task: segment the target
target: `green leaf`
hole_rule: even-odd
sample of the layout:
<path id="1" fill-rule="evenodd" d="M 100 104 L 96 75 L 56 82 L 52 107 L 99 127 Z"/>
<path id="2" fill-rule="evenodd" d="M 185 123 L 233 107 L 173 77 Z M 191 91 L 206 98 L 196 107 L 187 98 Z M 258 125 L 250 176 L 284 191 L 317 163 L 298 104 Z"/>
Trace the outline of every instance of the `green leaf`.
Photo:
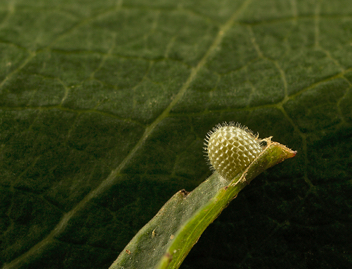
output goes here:
<path id="1" fill-rule="evenodd" d="M 121 253 L 109 269 L 132 268 L 179 268 L 182 262 L 208 225 L 214 221 L 222 211 L 238 194 L 243 188 L 247 185 L 258 175 L 267 169 L 284 160 L 295 156 L 296 152 L 289 149 L 278 143 L 272 143 L 269 137 L 267 146 L 263 151 L 247 168 L 233 179 L 228 181 L 223 178 L 216 172 L 189 194 L 184 190 L 177 192 L 160 210 L 153 219 L 142 228 Z"/>
<path id="2" fill-rule="evenodd" d="M 235 121 L 247 126 L 262 137 L 273 136 L 275 140 L 299 151 L 295 161 L 285 163 L 285 169 L 274 167 L 260 176 L 240 193 L 236 200 L 210 225 L 182 264 L 182 268 L 250 268 L 351 268 L 350 240 L 352 228 L 351 205 L 352 95 L 351 6 L 348 0 L 324 0 L 286 1 L 278 0 L 154 0 L 85 0 L 17 0 L 0 2 L 0 268 L 108 268 L 136 233 L 151 219 L 173 194 L 182 189 L 191 191 L 211 175 L 202 152 L 204 136 L 213 126 L 224 121 Z"/>

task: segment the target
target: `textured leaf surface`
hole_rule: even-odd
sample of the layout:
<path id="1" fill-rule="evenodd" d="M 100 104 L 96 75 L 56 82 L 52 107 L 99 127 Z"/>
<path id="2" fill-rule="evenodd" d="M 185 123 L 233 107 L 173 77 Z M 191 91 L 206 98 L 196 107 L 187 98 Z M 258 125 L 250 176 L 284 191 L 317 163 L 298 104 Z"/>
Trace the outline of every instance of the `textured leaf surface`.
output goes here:
<path id="1" fill-rule="evenodd" d="M 223 121 L 237 121 L 247 126 L 262 137 L 274 136 L 274 140 L 300 152 L 293 161 L 285 163 L 285 169 L 274 167 L 242 191 L 238 197 L 206 231 L 184 262 L 182 268 L 350 268 L 352 263 L 350 240 L 352 228 L 351 207 L 352 93 L 351 89 L 352 73 L 352 6 L 348 0 L 329 1 L 235 0 L 202 1 L 90 0 L 19 0 L 0 2 L 0 268 L 108 268 L 139 229 L 149 221 L 172 195 L 181 189 L 192 190 L 210 175 L 202 153 L 203 139 L 210 128 Z"/>

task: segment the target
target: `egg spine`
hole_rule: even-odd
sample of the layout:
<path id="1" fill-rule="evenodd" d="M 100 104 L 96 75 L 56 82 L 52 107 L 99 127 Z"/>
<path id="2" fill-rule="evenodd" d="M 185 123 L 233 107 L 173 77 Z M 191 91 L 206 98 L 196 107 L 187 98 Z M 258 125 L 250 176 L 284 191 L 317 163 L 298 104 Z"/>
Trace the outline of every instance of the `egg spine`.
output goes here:
<path id="1" fill-rule="evenodd" d="M 225 122 L 214 127 L 207 133 L 204 144 L 204 148 L 206 155 L 207 162 L 210 166 L 211 170 L 216 171 L 220 174 L 221 177 L 227 180 L 232 180 L 237 174 L 246 169 L 253 160 L 259 155 L 262 150 L 261 141 L 256 134 L 255 136 L 252 131 L 239 123 L 231 122 Z"/>

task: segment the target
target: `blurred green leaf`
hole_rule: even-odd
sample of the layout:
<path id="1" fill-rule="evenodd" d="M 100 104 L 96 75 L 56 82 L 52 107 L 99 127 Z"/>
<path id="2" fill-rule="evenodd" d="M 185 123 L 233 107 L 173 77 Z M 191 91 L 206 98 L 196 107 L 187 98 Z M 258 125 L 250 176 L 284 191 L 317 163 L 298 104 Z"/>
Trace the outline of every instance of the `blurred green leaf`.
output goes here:
<path id="1" fill-rule="evenodd" d="M 190 191 L 211 175 L 202 153 L 203 137 L 215 124 L 225 121 L 237 121 L 247 126 L 262 137 L 274 136 L 274 140 L 297 150 L 300 154 L 283 169 L 272 168 L 269 174 L 265 172 L 243 191 L 238 197 L 206 231 L 183 263 L 182 268 L 329 268 L 350 268 L 352 263 L 350 244 L 352 225 L 351 203 L 352 97 L 351 85 L 352 77 L 352 6 L 349 1 L 308 0 L 304 1 L 258 0 L 179 1 L 113 0 L 18 0 L 0 2 L 0 268 L 108 268 L 131 239 L 158 211 L 173 194 L 182 189 Z"/>

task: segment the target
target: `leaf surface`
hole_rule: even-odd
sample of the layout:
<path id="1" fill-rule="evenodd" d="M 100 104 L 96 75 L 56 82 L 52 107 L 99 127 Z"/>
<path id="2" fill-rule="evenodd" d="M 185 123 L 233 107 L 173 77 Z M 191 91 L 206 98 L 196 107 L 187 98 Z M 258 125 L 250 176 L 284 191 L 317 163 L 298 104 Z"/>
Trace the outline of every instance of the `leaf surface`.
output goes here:
<path id="1" fill-rule="evenodd" d="M 269 137 L 298 151 L 299 155 L 282 169 L 274 167 L 242 191 L 238 197 L 205 232 L 183 263 L 182 268 L 231 268 L 235 263 L 238 268 L 346 268 L 351 267 L 350 241 L 352 228 L 350 195 L 351 191 L 352 99 L 351 5 L 348 0 L 329 1 L 235 0 L 128 1 L 112 0 L 17 0 L 0 2 L 0 268 L 108 268 L 131 239 L 177 191 L 194 189 L 211 174 L 204 160 L 202 149 L 204 136 L 213 126 L 224 121 L 235 121 L 247 126 L 262 137 Z"/>

